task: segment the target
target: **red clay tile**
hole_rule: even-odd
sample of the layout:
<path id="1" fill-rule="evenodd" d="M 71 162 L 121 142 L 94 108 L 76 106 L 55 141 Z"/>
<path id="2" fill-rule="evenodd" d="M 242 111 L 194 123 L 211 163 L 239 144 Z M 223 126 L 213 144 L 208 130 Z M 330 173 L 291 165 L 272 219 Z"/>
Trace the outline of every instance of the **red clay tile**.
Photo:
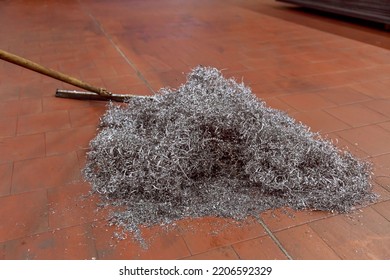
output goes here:
<path id="1" fill-rule="evenodd" d="M 141 259 L 181 259 L 190 256 L 190 253 L 185 243 L 178 230 L 174 229 L 166 230 L 157 226 L 141 229 L 142 236 L 146 242 L 147 247 L 143 247 L 138 241 L 132 239 L 131 234 L 125 240 L 118 240 L 114 235 L 115 232 L 120 232 L 121 230 L 111 226 L 106 226 L 105 221 L 94 223 L 94 232 L 96 247 L 99 259 L 128 259 L 132 260 Z"/>
<path id="2" fill-rule="evenodd" d="M 15 137 L 3 138 L 0 142 L 0 152 L 1 156 L 0 159 L 0 163 L 30 159 L 40 157 L 45 155 L 45 139 L 43 134 L 36 134 L 32 135 L 19 136 Z"/>
<path id="3" fill-rule="evenodd" d="M 77 154 L 79 165 L 83 169 L 86 164 L 87 158 L 87 154 L 88 150 L 78 150 L 76 152 Z"/>
<path id="4" fill-rule="evenodd" d="M 91 228 L 90 224 L 83 224 L 85 225 L 76 226 L 54 231 L 49 231 L 34 235 L 6 242 L 5 245 L 5 258 L 9 260 L 72 260 L 95 259 L 97 258 L 97 253 L 95 247 Z"/>
<path id="5" fill-rule="evenodd" d="M 279 88 L 275 83 L 271 82 L 261 82 L 263 83 L 256 84 L 252 84 L 250 87 L 252 91 L 253 94 L 262 99 L 267 98 L 279 96 L 285 93 L 284 92 L 284 91 Z"/>
<path id="6" fill-rule="evenodd" d="M 275 232 L 292 227 L 308 223 L 309 222 L 326 218 L 333 215 L 329 212 L 321 211 L 312 211 L 308 210 L 300 211 L 296 211 L 286 208 L 280 208 L 282 209 L 271 210 L 261 213 L 260 217 L 271 231 Z"/>
<path id="7" fill-rule="evenodd" d="M 369 100 L 371 99 L 370 97 L 359 92 L 349 87 L 338 87 L 334 88 L 330 88 L 321 90 L 317 92 L 314 94 L 318 94 L 336 104 L 337 105 L 343 105 L 355 103 Z"/>
<path id="8" fill-rule="evenodd" d="M 388 153 L 386 154 L 376 156 L 369 159 L 374 163 L 374 174 L 377 176 L 384 176 L 389 175 L 390 177 L 390 153 Z"/>
<path id="9" fill-rule="evenodd" d="M 389 85 L 381 82 L 375 81 L 369 81 L 371 82 L 366 82 L 362 83 L 362 82 L 352 84 L 351 87 L 356 90 L 360 92 L 373 98 L 389 98 Z"/>
<path id="10" fill-rule="evenodd" d="M 323 61 L 309 62 L 311 63 L 305 62 L 298 62 L 293 65 L 283 65 L 283 70 L 282 75 L 288 77 L 302 77 L 328 73 L 337 72 L 344 70 L 346 70 L 346 68 L 336 60 L 331 60 L 327 61 Z"/>
<path id="11" fill-rule="evenodd" d="M 388 191 L 390 191 L 390 177 L 388 176 L 376 176 L 375 178 L 375 182 L 379 184 L 381 186 Z"/>
<path id="12" fill-rule="evenodd" d="M 377 83 L 382 79 L 388 78 L 388 74 L 387 74 L 389 70 L 387 65 L 378 65 L 368 68 L 359 68 L 348 71 L 337 72 L 324 74 L 320 75 L 316 75 L 305 78 L 305 80 L 309 80 L 313 83 L 317 84 L 322 83 L 323 85 L 327 85 L 327 87 L 333 87 L 347 85 L 358 82 L 366 83 Z M 386 87 L 383 85 L 381 90 L 386 92 Z M 363 93 L 372 96 L 368 93 L 364 91 L 361 91 Z M 351 87 L 355 89 L 360 90 L 351 85 Z"/>
<path id="13" fill-rule="evenodd" d="M 371 163 L 372 161 L 374 165 L 374 179 L 382 186 L 390 191 L 390 152 L 389 154 L 385 154 L 371 158 L 370 159 Z"/>
<path id="14" fill-rule="evenodd" d="M 48 218 L 47 196 L 46 191 L 42 190 L 43 191 L 36 191 L 15 195 L 0 197 L 0 216 L 2 217 L 2 221 L 0 225 L 0 242 L 2 242 L 18 238 L 25 236 L 46 231 L 48 227 Z"/>
<path id="15" fill-rule="evenodd" d="M 15 135 L 16 131 L 17 123 L 17 118 L 15 117 L 8 117 L 4 118 L 0 118 L 0 138 L 6 137 L 10 137 Z"/>
<path id="16" fill-rule="evenodd" d="M 326 139 L 330 140 L 335 146 L 342 150 L 347 151 L 354 155 L 356 157 L 361 159 L 365 159 L 369 158 L 369 154 L 360 149 L 360 147 L 356 145 L 354 145 L 344 139 L 338 135 L 338 132 L 331 132 L 333 133 L 326 134 Z"/>
<path id="17" fill-rule="evenodd" d="M 154 88 L 153 90 L 149 88 L 146 84 L 138 84 L 136 85 L 132 85 L 129 87 L 124 87 L 118 91 L 120 93 L 133 95 L 140 96 L 149 96 L 158 91 L 161 88 Z"/>
<path id="18" fill-rule="evenodd" d="M 225 246 L 227 247 L 222 247 L 209 251 L 184 258 L 186 260 L 236 260 L 240 258 L 238 256 L 234 249 L 230 246 Z"/>
<path id="19" fill-rule="evenodd" d="M 271 69 L 265 69 L 263 70 L 247 71 L 234 73 L 234 78 L 238 80 L 242 79 L 245 84 L 249 85 L 258 83 L 262 83 L 264 81 L 276 81 L 282 78 L 282 75 L 281 75 L 279 70 Z"/>
<path id="20" fill-rule="evenodd" d="M 5 244 L 3 243 L 1 244 L 0 245 L 0 260 L 5 260 Z"/>
<path id="21" fill-rule="evenodd" d="M 164 71 L 168 71 L 172 70 L 171 66 L 170 66 L 163 61 L 157 57 L 148 55 L 142 55 L 141 57 L 150 65 L 150 69 L 152 70 L 164 72 Z"/>
<path id="22" fill-rule="evenodd" d="M 388 122 L 386 122 L 378 124 L 378 126 L 379 126 L 389 131 L 390 133 L 390 121 Z"/>
<path id="23" fill-rule="evenodd" d="M 93 107 L 82 108 L 69 110 L 70 118 L 71 123 L 72 127 L 77 127 L 94 125 L 96 128 L 99 123 L 99 118 L 104 114 L 105 110 L 105 108 L 100 106 L 91 106 Z"/>
<path id="24" fill-rule="evenodd" d="M 268 236 L 265 236 L 238 243 L 232 245 L 234 249 L 237 253 L 241 259 L 250 260 L 284 260 L 289 258 L 285 255 L 274 241 Z"/>
<path id="25" fill-rule="evenodd" d="M 32 100 L 36 100 L 36 104 L 33 107 L 38 106 L 38 101 L 42 102 L 41 101 L 41 98 L 45 96 L 54 96 L 55 94 L 56 89 L 61 85 L 61 82 L 48 78 L 44 78 L 44 80 L 43 80 L 38 83 L 29 83 L 21 88 L 20 94 L 20 98 L 22 102 L 24 99 Z M 39 108 L 37 107 L 34 109 L 36 110 Z M 42 104 L 40 108 L 42 109 Z"/>
<path id="26" fill-rule="evenodd" d="M 379 195 L 378 202 L 386 201 L 390 199 L 390 186 L 388 185 L 384 187 L 379 184 L 379 183 L 375 181 L 373 184 L 373 186 L 372 190 L 375 194 Z"/>
<path id="27" fill-rule="evenodd" d="M 275 234 L 277 238 L 293 259 L 310 260 L 327 260 L 340 259 L 336 253 L 311 229 L 309 225 L 306 224 L 299 226 L 280 231 Z"/>
<path id="28" fill-rule="evenodd" d="M 79 183 L 71 184 L 55 188 L 48 189 L 49 217 L 49 229 L 55 229 L 69 227 L 106 218 L 108 214 L 107 211 L 101 210 L 97 208 L 98 197 L 89 195 L 89 191 L 91 190 L 91 185 L 81 182 Z"/>
<path id="29" fill-rule="evenodd" d="M 310 78 L 285 78 L 274 82 L 278 89 L 286 93 L 295 93 L 300 94 L 303 92 L 310 92 L 319 90 L 325 88 L 329 87 L 329 85 L 323 82 L 321 83 L 316 81 L 312 81 L 312 79 Z M 305 105 L 302 103 L 301 107 Z"/>
<path id="30" fill-rule="evenodd" d="M 8 163 L 4 164 L 0 164 L 0 197 L 3 196 L 9 195 L 11 191 L 11 181 L 12 177 L 13 165 L 12 163 Z"/>
<path id="31" fill-rule="evenodd" d="M 332 115 L 353 127 L 361 126 L 386 121 L 388 118 L 382 114 L 375 111 L 362 105 L 358 104 L 349 105 L 341 106 L 333 108 L 326 109 L 327 112 Z"/>
<path id="32" fill-rule="evenodd" d="M 56 111 L 74 109 L 81 108 L 89 106 L 89 103 L 82 100 L 71 99 L 63 98 L 57 98 L 53 96 L 49 96 L 51 97 L 43 97 L 42 100 L 43 111 L 45 112 Z"/>
<path id="33" fill-rule="evenodd" d="M 381 215 L 369 207 L 348 215 L 340 215 L 310 223 L 310 226 L 342 259 L 390 259 L 390 248 L 387 243 L 390 237 L 390 222 Z"/>
<path id="34" fill-rule="evenodd" d="M 27 98 L 25 99 L 21 99 L 19 103 L 20 106 L 19 113 L 17 114 L 22 115 L 37 114 L 42 112 L 42 100 L 39 98 Z"/>
<path id="35" fill-rule="evenodd" d="M 70 127 L 69 115 L 67 111 L 54 111 L 52 112 L 46 112 L 38 114 L 20 116 L 18 122 L 18 126 L 17 133 L 21 135 L 22 134 L 32 134 L 37 133 L 66 128 Z"/>
<path id="36" fill-rule="evenodd" d="M 20 110 L 20 105 L 18 100 L 12 100 L 10 101 L 4 102 L 0 102 L 0 118 L 8 118 L 17 116 Z"/>
<path id="37" fill-rule="evenodd" d="M 87 149 L 90 141 L 95 137 L 97 132 L 95 126 L 84 126 L 77 128 L 71 128 L 60 130 L 48 132 L 46 134 L 46 155 L 54 155 L 66 153 L 77 150 L 83 149 Z"/>
<path id="38" fill-rule="evenodd" d="M 113 77 L 102 77 L 102 79 L 104 83 L 106 88 L 110 91 L 115 93 L 128 94 L 136 94 L 131 90 L 133 86 L 143 84 L 138 77 L 134 77 L 133 75 L 122 75 L 120 76 L 116 75 Z"/>
<path id="39" fill-rule="evenodd" d="M 2 85 L 0 84 L 1 85 L 0 98 L 1 101 L 6 101 L 17 100 L 19 99 L 20 87 L 16 85 Z M 0 72 L 1 74 L 1 70 Z"/>
<path id="40" fill-rule="evenodd" d="M 296 110 L 292 107 L 287 104 L 288 103 L 283 102 L 280 98 L 276 97 L 268 97 L 263 99 L 266 103 L 266 105 L 272 108 L 280 110 L 286 112 L 290 114 L 294 113 Z"/>
<path id="41" fill-rule="evenodd" d="M 311 131 L 315 132 L 319 132 L 324 134 L 335 131 L 343 130 L 350 127 L 350 126 L 340 120 L 336 118 L 324 111 L 320 110 L 305 112 L 298 112 L 292 115 L 295 119 L 302 122 L 311 128 Z"/>
<path id="42" fill-rule="evenodd" d="M 368 107 L 375 111 L 376 111 L 388 117 L 389 120 L 390 116 L 390 99 L 387 99 L 383 100 L 375 100 L 368 102 L 363 103 Z"/>
<path id="43" fill-rule="evenodd" d="M 330 107 L 335 105 L 330 101 L 318 95 L 310 93 L 306 93 L 304 94 L 295 94 L 279 97 L 280 99 L 297 110 L 300 111 L 307 111 L 325 108 Z"/>
<path id="44" fill-rule="evenodd" d="M 78 159 L 76 153 L 72 151 L 72 153 L 49 157 L 20 161 L 15 163 L 14 167 L 12 183 L 12 193 L 18 193 L 43 188 L 55 187 L 79 181 L 81 179 L 80 168 L 78 164 Z"/>
<path id="45" fill-rule="evenodd" d="M 387 153 L 390 153 L 390 134 L 384 129 L 378 126 L 374 125 L 369 125 L 371 126 L 366 126 L 355 128 L 350 129 L 338 132 L 336 133 L 353 145 L 362 150 L 371 156 L 375 156 Z"/>
<path id="46" fill-rule="evenodd" d="M 384 217 L 389 221 L 390 221 L 390 200 L 386 200 L 388 201 L 381 202 L 371 206 L 371 207 Z"/>
<path id="47" fill-rule="evenodd" d="M 251 218 L 246 221 L 241 225 L 231 221 L 232 220 L 213 217 L 203 217 L 205 218 L 192 219 L 179 221 L 178 224 L 182 230 L 182 233 L 188 247 L 192 254 L 196 254 L 211 250 L 211 249 L 221 247 L 242 241 L 265 235 L 265 232 L 262 226 L 255 220 Z"/>

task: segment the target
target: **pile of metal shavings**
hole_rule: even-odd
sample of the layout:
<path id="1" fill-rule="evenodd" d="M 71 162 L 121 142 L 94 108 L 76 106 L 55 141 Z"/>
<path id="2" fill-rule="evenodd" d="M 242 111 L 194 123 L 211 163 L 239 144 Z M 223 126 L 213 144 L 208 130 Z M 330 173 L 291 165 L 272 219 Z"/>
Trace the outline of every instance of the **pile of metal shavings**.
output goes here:
<path id="1" fill-rule="evenodd" d="M 285 206 L 294 209 L 305 209 L 322 210 L 343 213 L 376 200 L 376 195 L 372 192 L 371 177 L 371 165 L 352 156 L 349 152 L 336 148 L 333 144 L 283 112 L 267 107 L 265 103 L 254 96 L 249 88 L 233 79 L 225 79 L 218 69 L 198 66 L 188 74 L 186 83 L 175 89 L 164 88 L 151 98 L 130 98 L 123 107 L 111 104 L 101 120 L 99 133 L 90 143 L 84 175 L 92 185 L 93 192 L 101 194 L 104 205 L 115 206 L 120 209 L 109 218 L 112 224 L 122 227 L 125 232 L 140 233 L 140 226 L 167 225 L 185 217 L 217 216 L 240 220 L 266 210 Z"/>

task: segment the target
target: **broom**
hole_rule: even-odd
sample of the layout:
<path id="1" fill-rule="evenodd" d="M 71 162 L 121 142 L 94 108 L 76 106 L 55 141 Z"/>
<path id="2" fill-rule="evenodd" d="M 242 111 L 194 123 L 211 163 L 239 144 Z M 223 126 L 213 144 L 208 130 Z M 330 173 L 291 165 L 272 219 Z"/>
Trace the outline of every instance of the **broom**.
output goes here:
<path id="1" fill-rule="evenodd" d="M 120 102 L 124 102 L 126 99 L 134 97 L 145 97 L 147 96 L 142 96 L 126 94 L 116 94 L 112 93 L 106 89 L 102 88 L 96 87 L 85 82 L 75 78 L 54 70 L 43 66 L 30 60 L 24 58 L 0 49 L 0 59 L 4 60 L 17 65 L 39 73 L 61 81 L 75 86 L 84 89 L 88 92 L 82 91 L 57 89 L 55 95 L 56 97 L 76 99 L 83 100 L 96 100 L 105 101 L 110 100 Z"/>

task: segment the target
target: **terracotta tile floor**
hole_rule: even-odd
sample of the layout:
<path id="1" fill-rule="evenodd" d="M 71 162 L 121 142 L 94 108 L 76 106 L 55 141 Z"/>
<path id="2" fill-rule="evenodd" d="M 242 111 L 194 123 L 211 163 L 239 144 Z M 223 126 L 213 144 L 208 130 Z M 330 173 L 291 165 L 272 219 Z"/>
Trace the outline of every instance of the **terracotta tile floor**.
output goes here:
<path id="1" fill-rule="evenodd" d="M 264 212 L 241 228 L 231 224 L 227 220 L 212 218 L 179 221 L 175 229 L 168 232 L 159 227 L 142 229 L 145 236 L 153 237 L 148 251 L 129 239 L 121 241 L 112 238 L 114 229 L 105 224 L 106 211 L 96 212 L 97 198 L 81 199 L 91 187 L 82 181 L 81 171 L 85 162 L 85 154 L 88 143 L 95 135 L 99 117 L 105 110 L 105 103 L 54 98 L 55 89 L 72 87 L 0 60 L 0 259 L 289 259 L 390 259 L 390 36 L 376 25 L 301 9 L 269 0 L 185 1 L 164 0 L 136 1 L 115 0 L 111 1 L 74 0 L 66 1 L 26 1 L 16 0 L 3 2 L 0 11 L 0 48 L 17 54 L 119 93 L 150 94 L 163 86 L 175 87 L 185 80 L 184 73 L 199 64 L 215 66 L 250 85 L 259 98 L 264 98 L 270 106 L 281 109 L 330 138 L 339 140 L 336 145 L 346 146 L 358 156 L 373 161 L 375 173 L 375 191 L 382 195 L 379 202 L 347 215 L 285 209 Z M 225 227 L 215 234 L 213 227 L 216 220 Z"/>

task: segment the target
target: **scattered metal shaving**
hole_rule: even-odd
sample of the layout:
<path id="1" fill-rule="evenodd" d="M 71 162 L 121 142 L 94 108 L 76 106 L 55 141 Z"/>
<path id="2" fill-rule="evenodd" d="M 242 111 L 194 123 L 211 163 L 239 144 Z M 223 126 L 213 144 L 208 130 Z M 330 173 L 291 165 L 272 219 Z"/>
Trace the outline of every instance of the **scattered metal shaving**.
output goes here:
<path id="1" fill-rule="evenodd" d="M 93 191 L 101 195 L 105 205 L 118 206 L 118 211 L 111 216 L 111 223 L 123 227 L 125 231 L 139 233 L 139 225 L 169 224 L 185 217 L 218 216 L 240 220 L 268 209 L 286 206 L 296 209 L 313 209 L 345 213 L 351 211 L 354 207 L 375 201 L 376 195 L 372 193 L 370 164 L 355 158 L 349 152 L 337 149 L 333 144 L 283 112 L 267 107 L 265 103 L 254 96 L 249 88 L 233 79 L 225 79 L 217 69 L 199 66 L 188 73 L 187 82 L 176 89 L 164 88 L 152 98 L 130 98 L 124 107 L 111 104 L 101 120 L 99 134 L 91 142 L 86 166 L 84 170 L 85 177 L 92 185 Z"/>

